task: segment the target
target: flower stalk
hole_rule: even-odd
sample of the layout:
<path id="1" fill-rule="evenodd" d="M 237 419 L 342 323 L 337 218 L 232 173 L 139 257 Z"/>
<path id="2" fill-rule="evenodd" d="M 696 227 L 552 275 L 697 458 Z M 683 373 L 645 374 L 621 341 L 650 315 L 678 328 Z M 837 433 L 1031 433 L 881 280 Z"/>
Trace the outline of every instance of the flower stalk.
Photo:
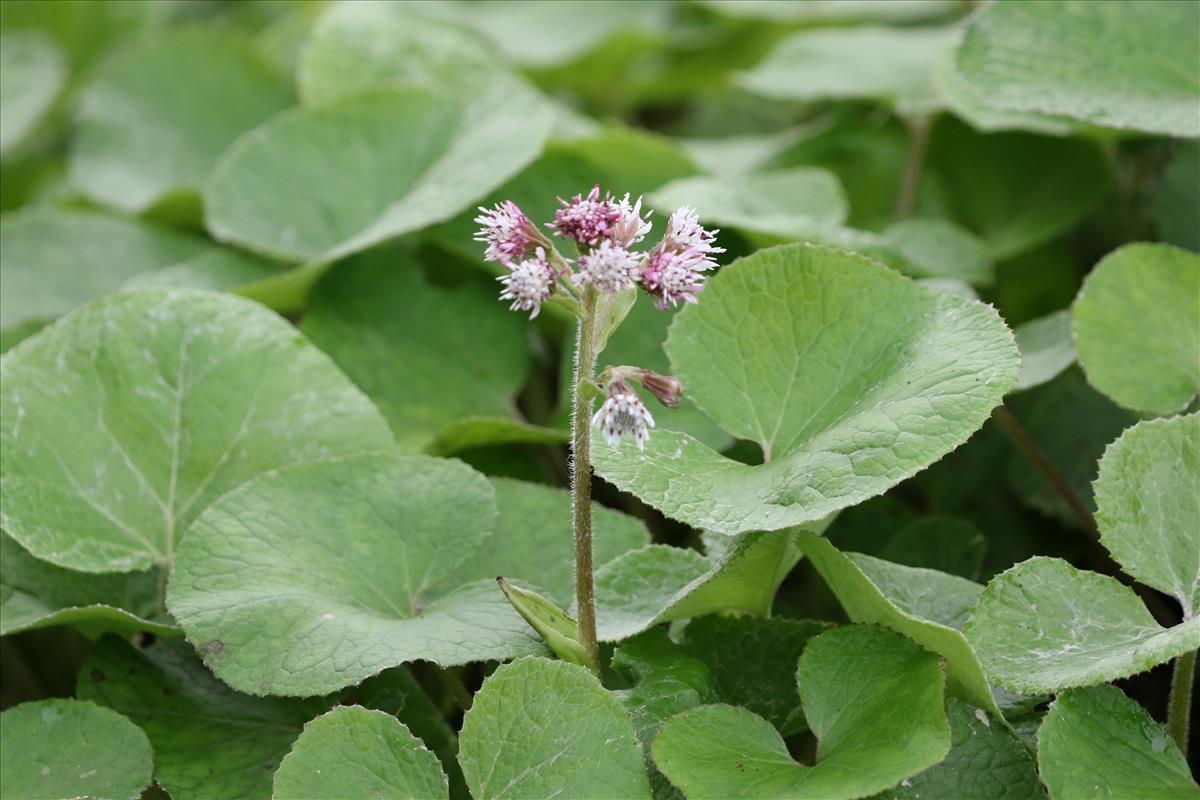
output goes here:
<path id="1" fill-rule="evenodd" d="M 1195 666 L 1198 651 L 1194 650 L 1178 657 L 1175 662 L 1168 704 L 1167 731 L 1186 758 L 1188 753 L 1191 710 L 1195 680 Z"/>
<path id="2" fill-rule="evenodd" d="M 575 366 L 572 389 L 571 485 L 578 637 L 588 653 L 593 671 L 598 672 L 598 652 L 594 588 L 591 493 L 591 462 L 590 458 L 592 393 L 586 390 L 586 384 L 593 380 L 596 360 L 596 327 L 597 293 L 594 287 L 589 286 L 584 289 L 577 331 Z"/>

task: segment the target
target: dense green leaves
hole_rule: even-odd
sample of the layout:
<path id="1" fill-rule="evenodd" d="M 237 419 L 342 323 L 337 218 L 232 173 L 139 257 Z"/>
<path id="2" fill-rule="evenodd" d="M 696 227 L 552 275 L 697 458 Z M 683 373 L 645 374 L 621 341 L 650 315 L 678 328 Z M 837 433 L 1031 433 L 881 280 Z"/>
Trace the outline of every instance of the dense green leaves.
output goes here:
<path id="1" fill-rule="evenodd" d="M 115 712 L 84 701 L 52 699 L 25 703 L 0 713 L 0 795 L 25 800 L 58 800 L 62 798 L 101 797 L 116 800 L 135 800 L 151 780 L 152 750 L 145 734 L 126 718 Z"/>
<path id="2" fill-rule="evenodd" d="M 1107 798 L 1137 797 L 1149 800 L 1177 800 L 1200 797 L 1200 788 L 1192 776 L 1185 757 L 1163 727 L 1154 721 L 1144 709 L 1112 685 L 1065 691 L 1051 707 L 1038 733 L 1038 752 L 1041 774 L 1054 800 L 1082 797 Z"/>
<path id="3" fill-rule="evenodd" d="M 253 477 L 290 463 L 387 447 L 387 426 L 363 395 L 322 355 L 280 318 L 256 304 L 229 296 L 186 290 L 148 290 L 106 297 L 86 306 L 6 354 L 0 366 L 3 419 L 2 493 L 4 530 L 36 556 L 69 568 L 98 572 L 134 570 L 169 561 L 188 525 L 210 501 Z"/>
<path id="4" fill-rule="evenodd" d="M 194 204 L 219 157 L 234 140 L 289 105 L 293 94 L 282 78 L 274 73 L 247 44 L 228 34 L 196 28 L 181 30 L 136 50 L 88 88 L 81 107 L 79 129 L 71 154 L 70 171 L 73 184 L 93 200 L 127 212 L 140 213 L 163 201 Z"/>
<path id="5" fill-rule="evenodd" d="M 904 115 L 925 114 L 937 110 L 941 103 L 933 82 L 933 70 L 939 56 L 950 48 L 956 39 L 954 28 L 885 28 L 864 27 L 844 30 L 802 31 L 781 42 L 764 61 L 742 77 L 741 84 L 753 92 L 771 97 L 795 100 L 863 99 L 884 101 Z"/>
<path id="6" fill-rule="evenodd" d="M 842 554 L 827 539 L 801 532 L 798 544 L 841 603 L 853 622 L 883 625 L 902 634 L 945 659 L 948 692 L 999 716 L 999 712 L 979 659 L 960 630 L 981 591 L 979 586 L 968 580 L 930 570 L 897 565 L 859 554 Z"/>
<path id="7" fill-rule="evenodd" d="M 315 287 L 301 329 L 315 344 L 329 354 L 383 412 L 403 453 L 419 452 L 434 442 L 441 431 L 467 418 L 494 417 L 499 422 L 515 421 L 514 397 L 525 380 L 529 360 L 526 321 L 496 301 L 494 282 L 472 282 L 448 291 L 430 286 L 411 259 L 387 257 L 385 251 L 379 255 L 365 256 L 340 266 Z M 511 433 L 507 427 L 495 429 L 497 433 Z M 475 445 L 489 444 L 486 437 Z"/>
<path id="8" fill-rule="evenodd" d="M 543 652 L 536 635 L 507 603 L 492 579 L 461 584 L 454 573 L 492 532 L 496 515 L 495 495 L 483 477 L 458 461 L 378 455 L 317 461 L 276 471 L 215 502 L 192 526 L 180 549 L 168 593 L 168 606 L 215 673 L 236 689 L 256 694 L 314 695 L 351 685 L 387 667 L 419 659 L 450 665 Z"/>
<path id="9" fill-rule="evenodd" d="M 950 732 L 942 706 L 942 675 L 935 656 L 893 633 L 875 628 L 854 626 L 830 631 L 811 641 L 800 659 L 797 680 L 806 715 L 819 743 L 820 753 L 815 766 L 805 767 L 793 761 L 782 738 L 770 724 L 745 709 L 722 705 L 705 706 L 681 713 L 666 723 L 653 745 L 654 762 L 688 798 L 796 797 L 829 799 L 862 797 L 885 789 L 943 759 L 950 747 Z"/>
<path id="10" fill-rule="evenodd" d="M 984 591 L 967 626 L 967 635 L 989 677 L 1002 686 L 1025 693 L 1055 692 L 1069 687 L 1090 685 L 1133 675 L 1200 647 L 1200 616 L 1170 628 L 1160 626 L 1132 590 L 1109 576 L 1079 570 L 1059 559 L 1035 556 L 994 578 Z"/>
<path id="11" fill-rule="evenodd" d="M 66 70 L 62 55 L 46 37 L 32 33 L 16 33 L 0 36 L 0 134 L 0 154 L 6 155 L 24 142 L 50 109 L 66 78 Z"/>
<path id="12" fill-rule="evenodd" d="M 598 474 L 676 519 L 725 534 L 815 523 L 834 511 L 882 492 L 963 442 L 982 422 L 1016 376 L 1018 360 L 1011 335 L 991 309 L 976 302 L 928 291 L 868 259 L 812 246 L 798 245 L 767 250 L 723 268 L 707 285 L 704 303 L 684 310 L 672 326 L 666 348 L 676 372 L 694 402 L 733 435 L 758 442 L 769 464 L 749 466 L 727 459 L 688 436 L 664 430 L 652 437 L 643 454 L 630 445 L 616 451 L 600 441 L 592 449 Z"/>
<path id="13" fill-rule="evenodd" d="M 1200 137 L 1200 122 L 1194 110 L 1200 99 L 1200 82 L 1194 70 L 1180 69 L 1180 65 L 1195 63 L 1200 53 L 1200 5 L 1159 0 L 1112 0 L 1082 3 L 1065 0 L 1043 0 L 1039 2 L 995 3 L 982 10 L 971 22 L 957 57 L 958 68 L 987 104 L 1006 110 L 1057 114 L 1097 125 L 1187 137 Z"/>
<path id="14" fill-rule="evenodd" d="M 549 796 L 625 800 L 650 797 L 650 788 L 643 759 L 630 717 L 618 698 L 605 690 L 585 668 L 561 662 L 529 657 L 500 667 L 484 684 L 465 717 L 460 737 L 460 761 L 473 797 L 479 800 Z"/>
<path id="15" fill-rule="evenodd" d="M 1200 255 L 1164 244 L 1136 243 L 1122 247 L 1102 259 L 1088 277 L 1073 307 L 1073 328 L 1082 365 L 1092 385 L 1122 405 L 1140 411 L 1162 414 L 1183 410 L 1196 395 L 1200 386 L 1200 305 L 1195 301 L 1200 294 Z"/>
<path id="16" fill-rule="evenodd" d="M 161 635 L 177 635 L 179 631 L 170 618 L 161 612 L 159 595 L 160 579 L 157 570 L 115 575 L 86 575 L 36 559 L 5 534 L 0 533 L 0 635 L 31 629 L 69 623 L 90 630 L 148 631 Z"/>
<path id="17" fill-rule="evenodd" d="M 536 157 L 550 128 L 551 114 L 543 100 L 520 83 L 499 81 L 485 94 L 404 88 L 350 97 L 328 105 L 282 114 L 243 139 L 224 157 L 205 194 L 209 229 L 220 239 L 235 242 L 256 251 L 295 261 L 330 261 L 449 218 L 503 182 Z M 291 187 L 284 195 L 277 192 L 280 185 Z"/>
<path id="18" fill-rule="evenodd" d="M 1143 422 L 1125 432 L 1104 454 L 1095 486 L 1101 541 L 1130 576 L 1177 599 L 1186 618 L 1193 616 L 1200 605 L 1200 537 L 1195 526 L 1200 515 L 1200 439 L 1200 413 L 1166 420 Z"/>
<path id="19" fill-rule="evenodd" d="M 307 721 L 329 707 L 323 700 L 303 701 L 251 697 L 234 691 L 216 679 L 182 640 L 161 640 L 140 651 L 112 636 L 101 639 L 80 668 L 76 692 L 80 697 L 115 710 L 133 720 L 149 738 L 155 753 L 155 780 L 177 800 L 227 800 L 271 797 L 272 775 Z"/>
<path id="20" fill-rule="evenodd" d="M 349 797 L 381 797 L 417 800 L 431 800 L 448 797 L 448 783 L 436 757 L 396 718 L 386 713 L 355 706 L 341 706 L 309 722 L 275 773 L 272 796 L 281 800 L 339 800 Z"/>
<path id="21" fill-rule="evenodd" d="M 0 261 L 5 289 L 0 298 L 0 328 L 7 330 L 26 322 L 51 321 L 81 304 L 131 284 L 228 289 L 268 278 L 279 270 L 274 264 L 166 228 L 88 211 L 51 208 L 30 208 L 6 218 L 0 226 Z"/>

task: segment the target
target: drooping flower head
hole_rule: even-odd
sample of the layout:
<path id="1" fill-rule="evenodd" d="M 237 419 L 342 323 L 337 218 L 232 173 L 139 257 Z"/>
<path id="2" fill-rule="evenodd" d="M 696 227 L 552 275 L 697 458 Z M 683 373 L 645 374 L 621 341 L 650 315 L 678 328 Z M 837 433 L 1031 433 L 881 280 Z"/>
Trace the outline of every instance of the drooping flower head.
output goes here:
<path id="1" fill-rule="evenodd" d="M 530 319 L 536 318 L 543 302 L 550 298 L 553 287 L 555 276 L 553 269 L 547 262 L 544 249 L 537 247 L 533 258 L 526 259 L 516 264 L 506 264 L 510 271 L 497 279 L 505 286 L 500 295 L 501 300 L 511 300 L 510 310 L 532 311 Z"/>
<path id="2" fill-rule="evenodd" d="M 504 200 L 491 209 L 479 207 L 482 214 L 473 220 L 482 227 L 474 236 L 475 241 L 486 243 L 485 260 L 504 263 L 521 261 L 526 255 L 531 245 L 536 243 L 543 238 L 541 234 L 516 204 L 510 200 Z"/>
<path id="3" fill-rule="evenodd" d="M 639 450 L 643 450 L 648 437 L 648 429 L 654 427 L 655 423 L 649 411 L 629 385 L 622 378 L 615 378 L 609 383 L 607 398 L 592 419 L 592 425 L 601 429 L 605 439 L 611 447 L 618 447 L 623 436 L 633 435 Z"/>
<path id="4" fill-rule="evenodd" d="M 596 248 L 579 258 L 578 263 L 579 270 L 572 278 L 573 282 L 580 285 L 595 287 L 598 292 L 610 294 L 637 285 L 643 255 L 634 253 L 606 239 Z"/>

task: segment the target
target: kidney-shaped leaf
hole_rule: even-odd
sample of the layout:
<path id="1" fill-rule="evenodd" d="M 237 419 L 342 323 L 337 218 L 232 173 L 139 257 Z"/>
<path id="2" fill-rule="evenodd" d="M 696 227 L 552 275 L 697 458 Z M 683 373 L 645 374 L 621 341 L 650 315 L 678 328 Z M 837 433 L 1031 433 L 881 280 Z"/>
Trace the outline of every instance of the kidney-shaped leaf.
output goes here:
<path id="1" fill-rule="evenodd" d="M 852 626 L 832 630 L 810 641 L 800 659 L 797 679 L 806 717 L 820 745 L 816 765 L 807 768 L 793 760 L 782 737 L 770 723 L 747 710 L 727 705 L 702 706 L 682 713 L 667 721 L 652 745 L 655 764 L 690 800 L 782 797 L 833 800 L 863 797 L 883 790 L 939 762 L 950 749 L 950 731 L 943 708 L 942 676 L 937 657 L 895 633 L 872 627 Z"/>
<path id="2" fill-rule="evenodd" d="M 219 164 L 206 194 L 209 228 L 218 238 L 290 260 L 327 262 L 451 217 L 502 183 L 538 155 L 552 123 L 551 108 L 534 92 L 514 79 L 497 81 L 488 92 L 436 92 L 430 89 L 404 88 L 350 97 L 327 106 L 284 113 L 240 140 Z"/>
<path id="3" fill-rule="evenodd" d="M 1142 422 L 1130 429 L 1108 448 L 1100 462 L 1099 474 L 1094 485 L 1101 541 L 1130 576 L 1179 600 L 1186 617 L 1191 617 L 1200 606 L 1200 429 L 1200 413 L 1184 417 Z"/>
<path id="4" fill-rule="evenodd" d="M 275 74 L 249 45 L 225 33 L 199 28 L 186 28 L 145 45 L 121 61 L 87 90 L 81 107 L 79 125 L 69 165 L 72 182 L 90 198 L 123 211 L 141 213 L 175 192 L 197 197 L 220 156 L 237 137 L 291 104 L 292 92 L 282 77 Z"/>
<path id="5" fill-rule="evenodd" d="M 995 577 L 986 587 L 965 630 L 989 677 L 1004 687 L 1024 693 L 1046 693 L 1128 677 L 1200 647 L 1200 616 L 1170 628 L 1161 627 L 1132 590 L 1109 576 L 1079 570 L 1057 558 L 1034 557 Z"/>
<path id="6" fill-rule="evenodd" d="M 1200 4 L 1165 0 L 1107 0 L 1103 2 L 1073 2 L 1069 0 L 1040 0 L 1036 2 L 1001 2 L 982 7 L 968 28 L 957 57 L 958 69 L 986 103 L 1000 109 L 1061 115 L 1098 125 L 1185 137 L 1200 137 L 1200 116 L 1195 112 L 1200 99 L 1200 81 L 1193 67 L 1200 56 Z"/>
<path id="7" fill-rule="evenodd" d="M 0 364 L 0 407 L 3 412 L 0 493 L 3 529 L 37 557 L 70 568 L 91 571 L 129 571 L 169 561 L 185 528 L 210 501 L 253 477 L 290 463 L 389 447 L 390 434 L 380 414 L 334 365 L 283 319 L 255 303 L 227 295 L 191 290 L 145 290 L 105 297 L 78 310 L 6 353 Z"/>
<path id="8" fill-rule="evenodd" d="M 984 421 L 1016 377 L 1019 360 L 1012 336 L 993 309 L 974 301 L 931 291 L 864 257 L 806 244 L 767 249 L 723 268 L 706 286 L 701 303 L 683 310 L 672 325 L 665 349 L 690 398 L 732 435 L 759 443 L 767 463 L 753 467 L 731 460 L 683 434 L 658 430 L 642 453 L 630 444 L 617 450 L 599 441 L 592 448 L 598 474 L 670 516 L 691 525 L 727 534 L 811 524 L 840 509 L 886 491 L 963 443 Z"/>
<path id="9" fill-rule="evenodd" d="M 50 699 L 22 704 L 0 713 L 0 796 L 17 800 L 60 800 L 64 798 L 100 797 L 115 800 L 136 800 L 151 780 L 153 752 L 145 734 L 126 717 L 90 702 L 65 699 Z"/>
<path id="10" fill-rule="evenodd" d="M 1073 327 L 1080 361 L 1091 384 L 1124 407 L 1157 414 L 1176 412 L 1187 406 L 1200 390 L 1200 266 L 1200 255 L 1165 244 L 1135 243 L 1124 246 L 1103 258 L 1088 276 L 1073 307 Z"/>
<path id="11" fill-rule="evenodd" d="M 1041 774 L 1054 800 L 1067 800 L 1084 797 L 1137 798 L 1148 800 L 1194 800 L 1200 796 L 1200 788 L 1192 776 L 1185 757 L 1162 725 L 1154 721 L 1147 711 L 1113 685 L 1067 690 L 1055 700 L 1038 732 L 1038 754 Z"/>
<path id="12" fill-rule="evenodd" d="M 390 714 L 357 706 L 340 706 L 309 722 L 275 772 L 272 797 L 281 800 L 344 800 L 348 798 L 391 798 L 395 800 L 431 800 L 448 797 L 448 782 L 436 756 L 398 720 Z"/>
<path id="13" fill-rule="evenodd" d="M 483 684 L 465 718 L 460 736 L 460 763 L 474 799 L 552 797 L 604 800 L 649 800 L 650 789 L 645 762 L 629 715 L 616 695 L 605 690 L 594 676 L 581 666 L 529 657 L 501 667 Z"/>
<path id="14" fill-rule="evenodd" d="M 496 516 L 495 494 L 483 476 L 457 461 L 419 456 L 373 455 L 313 462 L 276 471 L 218 500 L 193 524 L 179 552 L 168 590 L 168 606 L 217 675 L 239 690 L 257 694 L 314 695 L 353 684 L 388 667 L 420 659 L 450 665 L 543 652 L 538 639 L 490 580 L 464 584 L 448 579 L 460 563 L 470 558 L 492 531 Z"/>

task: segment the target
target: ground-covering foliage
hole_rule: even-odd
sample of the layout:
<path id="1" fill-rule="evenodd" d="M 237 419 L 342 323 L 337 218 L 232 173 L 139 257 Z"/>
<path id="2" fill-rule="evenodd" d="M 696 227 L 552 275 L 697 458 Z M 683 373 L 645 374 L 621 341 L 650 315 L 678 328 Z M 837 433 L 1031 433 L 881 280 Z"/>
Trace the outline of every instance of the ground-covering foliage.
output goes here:
<path id="1" fill-rule="evenodd" d="M 1200 613 L 1200 4 L 1189 0 L 699 0 L 487 2 L 2 0 L 0 25 L 0 798 L 265 798 L 673 798 L 954 799 L 1198 798 L 1193 694 Z"/>

